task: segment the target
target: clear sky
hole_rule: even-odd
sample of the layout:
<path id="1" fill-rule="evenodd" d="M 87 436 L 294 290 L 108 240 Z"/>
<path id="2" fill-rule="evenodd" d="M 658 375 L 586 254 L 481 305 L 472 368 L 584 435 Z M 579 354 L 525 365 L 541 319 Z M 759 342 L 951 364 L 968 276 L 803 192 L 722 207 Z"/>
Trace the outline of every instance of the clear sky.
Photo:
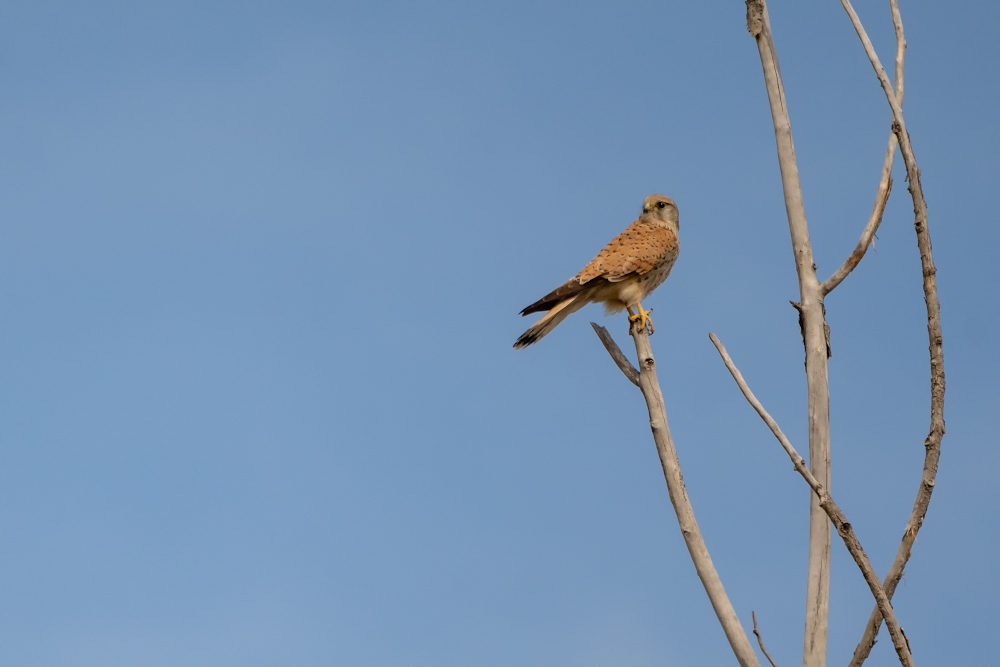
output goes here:
<path id="1" fill-rule="evenodd" d="M 678 534 L 639 393 L 614 367 L 587 323 L 601 321 L 629 349 L 624 315 L 607 319 L 592 305 L 524 352 L 510 346 L 531 321 L 517 312 L 573 274 L 636 216 L 644 196 L 657 191 L 677 199 L 681 221 L 681 255 L 670 278 L 651 298 L 661 382 L 691 498 L 716 565 L 745 626 L 753 609 L 778 664 L 796 665 L 801 655 L 808 489 L 730 379 L 707 336 L 719 334 L 752 386 L 801 451 L 806 451 L 803 356 L 794 309 L 797 288 L 760 65 L 741 2 L 51 2 L 6 2 L 0 20 L 0 664 L 23 666 L 679 666 L 735 664 Z M 927 197 L 941 294 L 948 390 L 938 488 L 895 603 L 919 665 L 987 664 L 1000 608 L 998 470 L 997 299 L 998 8 L 996 3 L 901 1 L 909 44 L 904 107 Z M 880 574 L 891 562 L 917 489 L 929 416 L 927 336 L 911 205 L 897 158 L 896 184 L 875 249 L 828 301 L 834 491 Z M 827 277 L 852 250 L 871 208 L 891 120 L 886 102 L 840 3 L 772 1 L 770 12 L 787 93 L 819 274 Z M 829 663 L 846 665 L 873 601 L 842 543 L 834 541 Z M 888 2 L 858 2 L 858 9 L 885 61 L 894 52 Z M 898 664 L 884 632 L 869 665 Z"/>

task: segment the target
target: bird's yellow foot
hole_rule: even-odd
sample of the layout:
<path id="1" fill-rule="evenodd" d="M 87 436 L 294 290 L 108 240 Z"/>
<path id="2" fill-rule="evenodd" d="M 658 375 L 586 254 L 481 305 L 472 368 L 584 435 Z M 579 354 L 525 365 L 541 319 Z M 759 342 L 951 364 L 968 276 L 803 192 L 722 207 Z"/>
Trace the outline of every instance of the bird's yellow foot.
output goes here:
<path id="1" fill-rule="evenodd" d="M 645 327 L 650 334 L 654 333 L 655 328 L 649 315 L 652 311 L 652 309 L 644 310 L 640 302 L 637 306 L 637 313 L 633 313 L 632 308 L 626 308 L 629 314 L 628 318 L 631 324 L 636 324 L 637 322 L 640 328 Z"/>

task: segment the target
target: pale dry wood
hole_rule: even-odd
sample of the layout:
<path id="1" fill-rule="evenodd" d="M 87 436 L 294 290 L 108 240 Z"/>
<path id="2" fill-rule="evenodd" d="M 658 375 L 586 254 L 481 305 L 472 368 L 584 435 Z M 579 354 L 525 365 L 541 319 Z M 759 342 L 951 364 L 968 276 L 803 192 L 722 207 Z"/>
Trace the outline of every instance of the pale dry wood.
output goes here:
<path id="1" fill-rule="evenodd" d="M 886 622 L 895 648 L 901 663 L 906 667 L 914 666 L 908 643 L 897 621 L 890 601 L 862 546 L 854 533 L 853 528 L 828 491 L 816 478 L 780 428 L 753 393 L 721 342 L 714 334 L 710 332 L 709 336 L 744 396 L 770 429 L 792 461 L 794 467 L 811 487 L 821 506 L 843 540 L 848 550 L 860 569 L 876 601 L 879 610 Z"/>
<path id="2" fill-rule="evenodd" d="M 604 346 L 618 367 L 623 373 L 634 385 L 639 386 L 639 371 L 635 369 L 626 357 L 605 327 L 603 327 L 593 322 L 590 323 Z"/>
<path id="3" fill-rule="evenodd" d="M 900 544 L 883 584 L 887 596 L 891 598 L 902 576 L 914 542 L 925 517 L 934 487 L 940 452 L 941 441 L 945 432 L 943 413 L 945 388 L 943 357 L 943 339 L 940 321 L 940 308 L 936 286 L 936 269 L 933 261 L 926 206 L 920 182 L 920 174 L 902 115 L 903 59 L 906 44 L 900 12 L 896 0 L 890 1 L 897 46 L 895 64 L 896 86 L 895 92 L 857 15 L 849 1 L 841 1 L 856 30 L 885 93 L 893 114 L 893 129 L 898 139 L 906 167 L 910 192 L 914 203 L 915 227 L 921 259 L 928 328 L 931 378 L 930 430 L 925 442 L 925 459 L 917 495 Z M 852 657 L 849 667 L 860 667 L 870 653 L 883 618 L 877 606 L 871 613 L 862 637 Z"/>
<path id="4" fill-rule="evenodd" d="M 885 211 L 885 205 L 889 200 L 889 194 L 892 190 L 892 164 L 896 156 L 896 148 L 899 144 L 895 130 L 890 128 L 888 144 L 885 149 L 885 157 L 882 161 L 882 175 L 879 179 L 878 188 L 875 193 L 875 204 L 872 208 L 872 213 L 853 252 L 833 274 L 823 282 L 823 295 L 829 294 L 854 269 L 865 255 L 882 221 L 882 215 Z M 899 8 L 895 0 L 888 0 L 892 10 L 892 22 L 896 32 L 896 80 L 895 93 L 901 107 L 903 103 L 903 59 L 906 54 L 906 40 L 903 34 L 903 22 L 899 15 Z"/>
<path id="5" fill-rule="evenodd" d="M 773 667 L 777 667 L 775 662 L 765 647 L 756 622 L 755 613 L 751 612 L 753 624 L 753 633 L 757 638 L 760 649 Z"/>
<path id="6" fill-rule="evenodd" d="M 878 188 L 872 213 L 855 249 L 841 267 L 821 285 L 824 296 L 839 285 L 863 258 L 881 223 L 884 210 L 892 188 L 891 172 L 898 143 L 895 131 L 891 128 Z M 904 92 L 904 60 L 906 45 L 901 19 L 896 0 L 890 0 L 896 40 L 895 73 L 895 95 L 901 106 Z"/>
<path id="7" fill-rule="evenodd" d="M 866 253 L 882 221 L 883 214 L 891 191 L 893 181 L 890 175 L 897 146 L 897 138 L 893 132 L 890 137 L 883 166 L 882 175 L 878 188 L 872 213 L 853 252 L 837 271 L 821 284 L 821 292 L 825 296 L 834 289 L 854 270 Z"/>
<path id="8" fill-rule="evenodd" d="M 808 423 L 810 466 L 813 475 L 829 488 L 831 480 L 830 473 L 829 389 L 828 384 L 826 324 L 823 309 L 823 292 L 816 276 L 787 106 L 765 0 L 747 0 L 747 28 L 756 41 L 762 66 L 774 129 L 784 197 L 800 291 L 799 309 L 804 340 L 808 397 Z M 831 538 L 829 522 L 816 497 L 810 496 L 810 521 L 803 662 L 804 667 L 825 667 L 829 605 L 829 583 Z"/>
<path id="9" fill-rule="evenodd" d="M 630 333 L 634 339 L 639 365 L 639 387 L 646 401 L 652 433 L 663 471 L 669 495 L 684 541 L 713 608 L 741 667 L 761 667 L 756 655 L 728 597 L 713 563 L 697 522 L 686 489 L 667 419 L 663 397 L 657 377 L 655 362 L 649 342 L 649 335 L 645 327 L 631 326 Z M 630 380 L 629 374 L 612 353 L 612 357 Z M 599 329 L 604 329 L 594 324 L 595 330 L 604 342 Z M 606 348 L 611 352 L 611 348 L 605 343 Z"/>

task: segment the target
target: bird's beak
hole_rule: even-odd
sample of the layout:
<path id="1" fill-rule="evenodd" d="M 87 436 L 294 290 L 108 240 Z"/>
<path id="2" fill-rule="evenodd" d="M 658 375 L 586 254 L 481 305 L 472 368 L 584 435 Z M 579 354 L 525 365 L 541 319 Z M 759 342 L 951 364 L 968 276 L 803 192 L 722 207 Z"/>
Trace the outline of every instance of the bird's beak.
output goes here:
<path id="1" fill-rule="evenodd" d="M 651 209 L 647 206 L 643 206 L 643 210 L 642 208 L 643 213 L 649 213 Z"/>

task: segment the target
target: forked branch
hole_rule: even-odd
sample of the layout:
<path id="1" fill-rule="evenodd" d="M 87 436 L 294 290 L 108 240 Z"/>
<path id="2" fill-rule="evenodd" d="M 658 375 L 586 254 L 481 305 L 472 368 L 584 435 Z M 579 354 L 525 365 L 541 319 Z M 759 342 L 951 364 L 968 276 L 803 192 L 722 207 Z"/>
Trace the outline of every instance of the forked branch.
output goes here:
<path id="1" fill-rule="evenodd" d="M 657 379 L 655 363 L 645 327 L 632 327 L 630 333 L 634 338 L 639 366 L 638 385 L 646 401 L 652 432 L 668 489 L 668 493 L 689 553 L 715 612 L 738 661 L 742 667 L 760 667 L 757 657 L 726 593 L 712 561 L 696 520 L 684 483 L 679 462 L 668 425 L 662 393 Z M 630 370 L 635 371 L 606 330 L 595 323 L 591 324 L 620 369 L 632 381 Z"/>
<path id="2" fill-rule="evenodd" d="M 897 42 L 896 61 L 896 89 L 895 93 L 859 18 L 848 0 L 841 1 L 860 39 L 879 80 L 893 113 L 893 129 L 899 141 L 907 172 L 910 192 L 913 200 L 918 247 L 921 258 L 929 340 L 931 387 L 930 430 L 925 442 L 925 457 L 920 486 L 898 550 L 885 579 L 883 589 L 890 598 L 902 576 L 918 531 L 922 525 L 933 492 L 940 453 L 940 446 L 945 430 L 943 414 L 945 387 L 943 359 L 943 339 L 940 321 L 940 308 L 936 286 L 936 268 L 933 261 L 926 206 L 920 181 L 920 174 L 905 125 L 901 109 L 903 82 L 902 54 L 905 49 L 905 39 L 901 17 L 896 0 L 889 0 Z M 881 623 L 881 615 L 877 608 L 872 611 L 864 632 L 850 663 L 850 667 L 860 667 L 869 654 Z"/>
<path id="3" fill-rule="evenodd" d="M 848 550 L 859 567 L 875 598 L 880 612 L 885 620 L 901 663 L 905 667 L 913 667 L 913 662 L 906 639 L 897 621 L 891 604 L 874 569 L 847 519 L 828 491 L 811 473 L 804 460 L 798 453 L 773 419 L 755 396 L 728 354 L 722 342 L 711 332 L 710 337 L 744 396 L 768 426 L 792 461 L 794 467 L 807 482 L 819 500 L 819 503 L 842 538 Z"/>

